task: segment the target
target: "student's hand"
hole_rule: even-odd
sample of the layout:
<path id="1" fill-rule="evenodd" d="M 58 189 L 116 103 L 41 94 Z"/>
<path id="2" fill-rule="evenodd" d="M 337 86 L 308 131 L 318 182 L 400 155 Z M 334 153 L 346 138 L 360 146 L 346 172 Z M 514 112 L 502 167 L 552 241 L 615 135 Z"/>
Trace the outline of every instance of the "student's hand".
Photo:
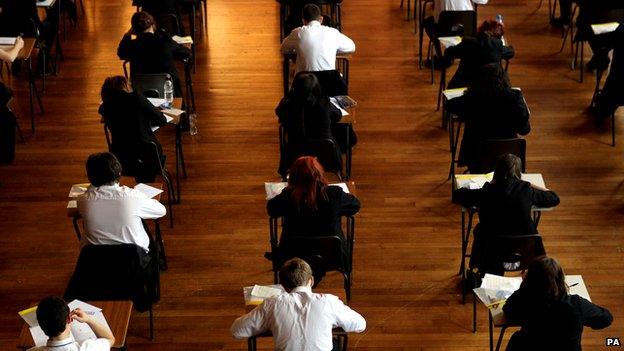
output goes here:
<path id="1" fill-rule="evenodd" d="M 70 316 L 72 320 L 76 320 L 83 323 L 87 323 L 90 321 L 92 317 L 81 309 L 79 308 L 78 308 L 72 311 L 71 310 Z"/>
<path id="2" fill-rule="evenodd" d="M 21 37 L 17 37 L 15 43 L 15 47 L 21 50 L 23 48 L 24 44 L 24 42 L 22 38 Z"/>

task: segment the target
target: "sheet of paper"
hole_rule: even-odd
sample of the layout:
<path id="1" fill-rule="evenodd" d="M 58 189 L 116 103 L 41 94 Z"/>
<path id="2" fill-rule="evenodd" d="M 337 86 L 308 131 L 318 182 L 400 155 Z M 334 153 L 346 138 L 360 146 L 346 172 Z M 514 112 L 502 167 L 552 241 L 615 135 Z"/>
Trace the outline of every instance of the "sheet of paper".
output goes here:
<path id="1" fill-rule="evenodd" d="M 166 100 L 163 98 L 147 98 L 152 104 L 153 106 L 158 107 L 159 107 L 166 103 Z"/>
<path id="2" fill-rule="evenodd" d="M 138 190 L 144 194 L 149 198 L 153 198 L 158 195 L 162 193 L 164 191 L 161 189 L 159 189 L 146 184 L 140 183 L 136 185 L 135 185 L 134 189 Z"/>
<path id="3" fill-rule="evenodd" d="M 280 194 L 284 188 L 288 185 L 287 182 L 265 182 L 266 201 L 267 200 L 269 200 Z"/>
<path id="4" fill-rule="evenodd" d="M 346 111 L 346 110 L 341 107 L 340 106 L 335 99 L 331 98 L 330 97 L 330 101 L 334 106 L 340 110 L 342 116 L 345 116 L 350 114 Z"/>
<path id="5" fill-rule="evenodd" d="M 339 183 L 329 184 L 333 186 L 338 186 L 342 188 L 345 193 L 349 193 L 349 189 L 346 183 L 342 182 L 344 183 Z"/>
<path id="6" fill-rule="evenodd" d="M 67 205 L 67 209 L 76 209 L 77 207 L 77 200 L 70 200 Z"/>
<path id="7" fill-rule="evenodd" d="M 593 31 L 595 35 L 605 34 L 606 33 L 614 32 L 620 24 L 617 22 L 608 22 L 610 23 L 593 24 L 591 25 L 592 31 Z"/>
<path id="8" fill-rule="evenodd" d="M 31 327 L 38 326 L 38 323 L 36 315 L 37 306 L 36 306 L 29 308 L 18 312 L 18 313 L 23 320 Z"/>
<path id="9" fill-rule="evenodd" d="M 252 292 L 255 285 L 253 286 L 248 286 L 243 288 L 243 296 L 244 294 L 245 305 L 257 305 L 261 304 L 264 300 L 264 298 L 256 297 L 257 296 L 252 296 Z M 267 288 L 268 287 L 280 290 L 281 292 L 285 291 L 283 287 L 281 285 L 277 284 L 272 284 L 274 285 L 267 285 Z"/>
<path id="10" fill-rule="evenodd" d="M 43 7 L 45 8 L 50 7 L 54 4 L 56 0 L 42 0 L 44 1 L 37 0 L 37 6 L 39 7 Z"/>
<path id="11" fill-rule="evenodd" d="M 35 344 L 35 346 L 45 346 L 47 343 L 48 337 L 38 325 L 37 326 L 29 328 L 32 337 Z"/>
<path id="12" fill-rule="evenodd" d="M 467 89 L 466 87 L 461 87 L 463 88 L 448 89 L 443 91 L 443 94 L 447 100 L 450 100 L 461 96 L 464 95 L 464 94 Z"/>
<path id="13" fill-rule="evenodd" d="M 591 302 L 591 298 L 588 291 L 583 279 L 581 275 L 566 275 L 565 279 L 567 284 L 569 288 L 569 293 L 572 295 L 578 295 L 586 299 Z"/>
<path id="14" fill-rule="evenodd" d="M 281 294 L 282 290 L 268 286 L 254 285 L 253 290 L 252 288 L 251 295 L 254 297 L 264 298 L 264 299 L 272 297 Z"/>
<path id="15" fill-rule="evenodd" d="M 479 189 L 483 187 L 486 182 L 491 182 L 493 177 L 493 172 L 486 174 L 461 174 L 455 176 L 457 188 Z"/>
<path id="16" fill-rule="evenodd" d="M 0 45 L 3 45 L 12 46 L 15 44 L 16 38 L 17 37 L 0 37 Z"/>
<path id="17" fill-rule="evenodd" d="M 519 288 L 522 281 L 520 277 L 505 277 L 489 274 L 485 274 L 480 287 L 473 290 L 481 302 L 488 307 L 493 308 L 500 308 L 501 306 L 511 294 Z"/>
<path id="18" fill-rule="evenodd" d="M 452 47 L 457 45 L 462 42 L 462 37 L 458 36 L 453 36 L 449 37 L 440 37 L 438 38 L 442 46 L 446 48 Z"/>
<path id="19" fill-rule="evenodd" d="M 179 109 L 174 108 L 170 108 L 168 109 L 164 109 L 160 111 L 164 114 L 167 120 L 167 123 L 170 123 L 173 119 L 173 117 L 178 117 L 184 113 L 186 111 Z"/>
<path id="20" fill-rule="evenodd" d="M 73 184 L 68 195 L 69 198 L 76 198 L 85 193 L 90 185 L 90 183 L 83 183 L 79 184 Z"/>
<path id="21" fill-rule="evenodd" d="M 523 174 L 521 175 L 521 179 L 539 187 L 546 188 L 545 183 L 543 179 L 542 174 L 536 173 L 532 173 L 534 174 L 528 173 L 530 174 Z"/>
<path id="22" fill-rule="evenodd" d="M 80 308 L 84 311 L 89 314 L 93 314 L 102 310 L 102 309 L 96 306 L 87 303 L 77 299 L 75 299 L 69 303 L 68 304 L 69 309 L 72 310 L 77 309 L 75 308 Z"/>
<path id="23" fill-rule="evenodd" d="M 192 37 L 190 36 L 186 36 L 182 37 L 175 35 L 172 38 L 176 43 L 181 44 L 192 44 L 193 42 Z"/>

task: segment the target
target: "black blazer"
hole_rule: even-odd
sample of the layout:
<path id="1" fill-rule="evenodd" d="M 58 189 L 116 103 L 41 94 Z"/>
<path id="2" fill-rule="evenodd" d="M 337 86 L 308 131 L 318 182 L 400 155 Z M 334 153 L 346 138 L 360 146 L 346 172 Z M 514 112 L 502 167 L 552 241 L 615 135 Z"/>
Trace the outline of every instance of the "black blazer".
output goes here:
<path id="1" fill-rule="evenodd" d="M 173 79 L 176 96 L 181 96 L 181 86 L 180 79 L 175 64 L 175 60 L 181 60 L 190 57 L 190 51 L 183 46 L 175 42 L 168 34 L 159 29 L 156 33 L 142 33 L 136 36 L 136 39 L 132 40 L 130 35 L 125 35 L 120 42 L 117 52 L 119 59 L 130 61 L 131 69 L 131 74 L 169 73 Z"/>
<path id="2" fill-rule="evenodd" d="M 511 59 L 515 53 L 513 47 L 503 45 L 502 40 L 485 34 L 480 34 L 476 37 L 466 37 L 457 45 L 449 48 L 445 50 L 445 57 L 450 60 L 457 58 L 461 59 L 459 65 L 455 74 L 448 84 L 448 88 L 469 87 L 483 65 L 494 63 L 499 63 L 504 59 Z"/>
<path id="3" fill-rule="evenodd" d="M 123 92 L 118 92 L 110 101 L 106 101 L 100 106 L 99 111 L 111 131 L 113 151 L 122 152 L 128 148 L 133 148 L 138 141 L 147 142 L 155 142 L 162 156 L 162 149 L 151 129 L 152 126 L 163 126 L 167 124 L 165 116 L 144 97 L 136 92 L 129 93 Z"/>
<path id="4" fill-rule="evenodd" d="M 480 144 L 487 139 L 499 139 L 516 138 L 518 134 L 525 135 L 530 133 L 529 112 L 521 91 L 511 89 L 507 89 L 492 97 L 479 96 L 468 91 L 462 96 L 448 101 L 447 105 L 448 111 L 457 115 L 465 120 L 465 127 L 459 155 L 459 165 L 471 167 L 477 161 Z"/>
<path id="5" fill-rule="evenodd" d="M 327 189 L 328 201 L 319 201 L 317 210 L 313 211 L 304 209 L 298 209 L 291 197 L 291 193 L 286 189 L 280 194 L 267 202 L 267 211 L 270 217 L 284 217 L 283 231 L 281 241 L 287 240 L 288 236 L 319 236 L 342 235 L 340 220 L 341 216 L 348 216 L 353 215 L 359 211 L 360 207 L 360 202 L 354 195 L 345 193 L 339 186 L 329 186 Z"/>
<path id="6" fill-rule="evenodd" d="M 598 117 L 606 118 L 610 116 L 616 111 L 618 107 L 624 105 L 624 25 L 620 25 L 614 33 L 604 34 L 604 36 L 610 35 L 610 40 L 614 46 L 613 57 L 609 73 L 602 90 L 597 98 L 595 107 Z"/>
<path id="7" fill-rule="evenodd" d="M 33 21 L 37 29 L 41 30 L 42 25 L 37 12 L 36 0 L 0 0 L 0 35 L 9 36 L 25 35 L 26 36 L 33 37 L 35 33 L 32 20 Z"/>
<path id="8" fill-rule="evenodd" d="M 578 28 L 574 41 L 587 40 L 594 37 L 590 24 L 610 22 L 608 21 L 622 22 L 624 19 L 624 2 L 620 0 L 576 0 L 579 7 L 579 14 L 576 21 Z M 605 18 L 601 15 L 610 10 L 623 10 L 610 13 L 610 18 Z"/>
<path id="9" fill-rule="evenodd" d="M 530 212 L 533 206 L 544 208 L 557 206 L 560 201 L 558 196 L 552 191 L 545 191 L 534 188 L 527 182 L 515 179 L 510 179 L 502 183 L 487 183 L 480 189 L 459 189 L 454 194 L 454 200 L 466 207 L 479 206 L 479 221 L 480 233 L 487 235 L 526 235 L 538 233 Z"/>
<path id="10" fill-rule="evenodd" d="M 539 351 L 554 350 L 581 351 L 581 337 L 584 325 L 596 329 L 601 329 L 611 325 L 613 318 L 611 314 L 607 309 L 596 305 L 577 295 L 569 295 L 554 301 L 538 301 L 530 296 L 527 290 L 522 287 L 509 297 L 503 308 L 507 318 L 512 320 L 521 322 L 522 329 L 513 336 L 508 344 L 507 351 L 524 350 L 534 350 Z"/>

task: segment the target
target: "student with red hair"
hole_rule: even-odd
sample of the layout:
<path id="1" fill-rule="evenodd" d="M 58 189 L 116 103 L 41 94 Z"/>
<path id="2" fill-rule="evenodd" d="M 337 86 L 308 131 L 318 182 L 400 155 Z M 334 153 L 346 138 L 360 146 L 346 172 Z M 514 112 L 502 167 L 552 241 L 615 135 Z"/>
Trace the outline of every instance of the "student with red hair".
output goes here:
<path id="1" fill-rule="evenodd" d="M 455 74 L 448 84 L 448 88 L 468 87 L 479 71 L 482 66 L 489 64 L 500 64 L 501 60 L 506 59 L 511 59 L 514 55 L 514 51 L 513 47 L 504 45 L 502 39 L 504 32 L 504 28 L 503 24 L 494 20 L 485 20 L 478 29 L 476 37 L 466 37 L 457 45 L 446 49 L 445 53 L 445 57 L 449 62 L 456 58 L 460 59 L 459 66 Z"/>
<path id="2" fill-rule="evenodd" d="M 268 201 L 267 210 L 270 217 L 284 217 L 283 229 L 280 242 L 280 257 L 272 259 L 285 260 L 292 257 L 288 251 L 288 238 L 292 236 L 329 236 L 336 235 L 343 237 L 340 222 L 340 217 L 353 215 L 360 210 L 360 201 L 351 194 L 345 193 L 339 186 L 330 186 L 325 177 L 323 168 L 315 157 L 309 156 L 302 156 L 297 159 L 291 167 L 287 186 L 279 195 Z M 319 282 L 324 273 L 314 269 L 315 282 Z"/>

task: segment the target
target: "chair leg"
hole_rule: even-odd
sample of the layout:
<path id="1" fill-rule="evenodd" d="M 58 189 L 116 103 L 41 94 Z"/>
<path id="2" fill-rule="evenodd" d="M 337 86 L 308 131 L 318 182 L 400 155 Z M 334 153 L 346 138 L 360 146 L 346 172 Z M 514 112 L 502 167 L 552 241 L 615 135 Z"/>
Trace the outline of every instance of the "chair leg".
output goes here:
<path id="1" fill-rule="evenodd" d="M 167 187 L 168 193 L 168 206 L 169 210 L 170 228 L 173 228 L 173 207 L 172 205 L 175 201 L 175 197 L 173 185 L 171 181 L 167 171 L 164 171 L 162 174 L 163 179 Z"/>
<path id="2" fill-rule="evenodd" d="M 507 327 L 506 326 L 502 326 L 501 328 L 501 332 L 500 332 L 496 347 L 495 351 L 499 351 L 501 346 L 504 335 Z"/>
<path id="3" fill-rule="evenodd" d="M 477 304 L 476 299 L 477 301 L 476 293 L 475 295 L 473 291 L 473 333 L 476 333 L 477 331 Z"/>
<path id="4" fill-rule="evenodd" d="M 349 303 L 351 296 L 351 273 L 349 272 L 343 274 L 344 278 L 344 287 L 346 294 L 347 305 Z"/>
<path id="5" fill-rule="evenodd" d="M 150 334 L 149 338 L 151 342 L 152 341 L 154 340 L 154 326 L 153 313 L 153 309 L 152 305 L 150 305 L 149 310 L 149 318 L 150 330 Z"/>

